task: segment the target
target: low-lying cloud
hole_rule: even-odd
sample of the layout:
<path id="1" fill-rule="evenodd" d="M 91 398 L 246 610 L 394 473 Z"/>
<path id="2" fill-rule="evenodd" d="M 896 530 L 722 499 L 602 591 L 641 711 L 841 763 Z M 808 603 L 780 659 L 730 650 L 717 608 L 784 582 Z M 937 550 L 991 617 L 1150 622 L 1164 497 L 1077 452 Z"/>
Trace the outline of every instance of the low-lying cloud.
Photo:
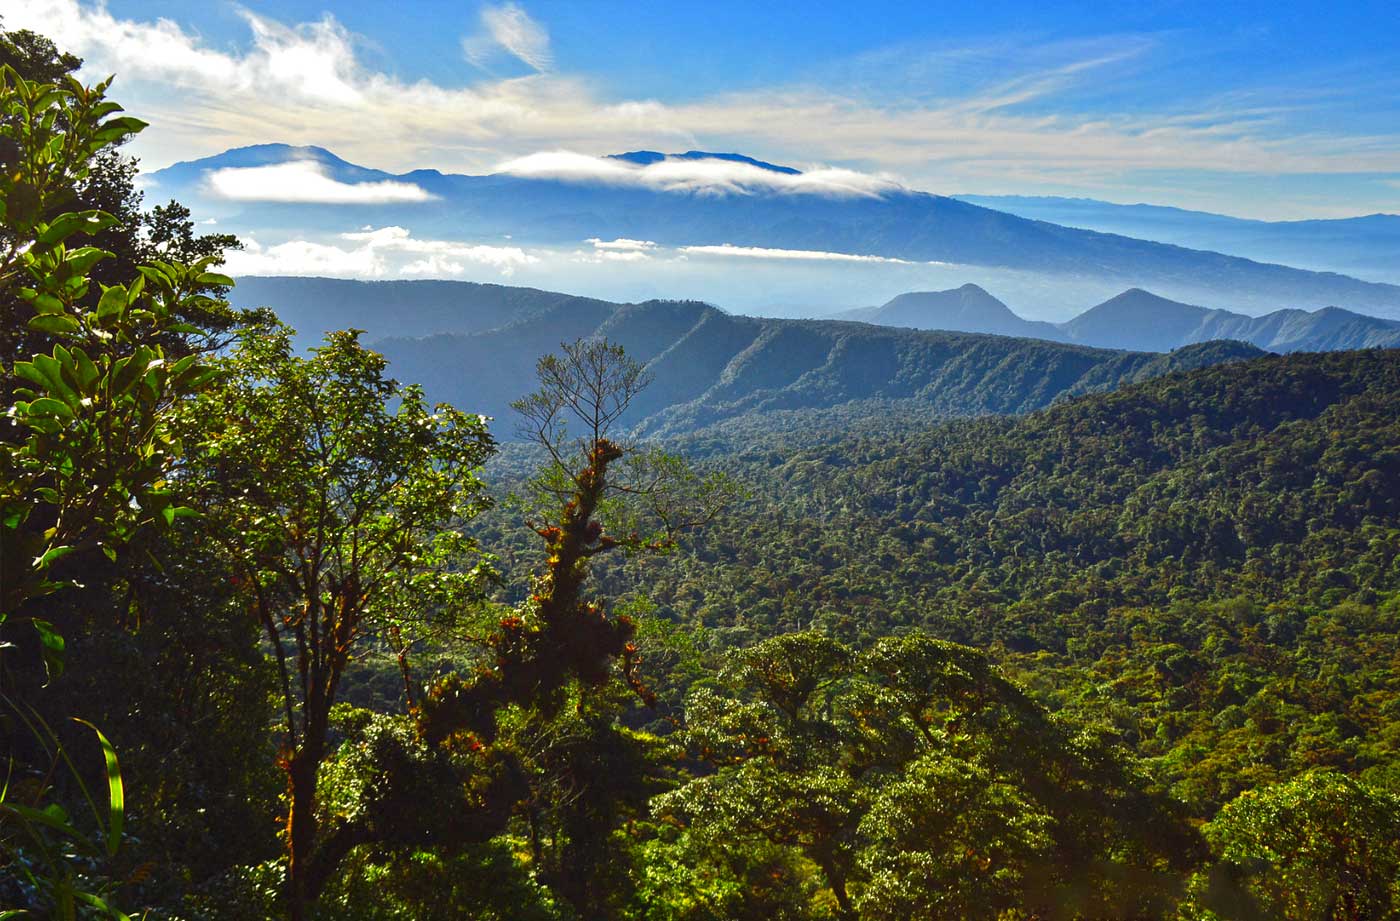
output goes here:
<path id="1" fill-rule="evenodd" d="M 411 277 L 459 277 L 474 269 L 488 268 L 507 278 L 518 269 L 539 262 L 539 257 L 519 247 L 414 238 L 405 227 L 389 226 L 339 234 L 337 239 L 348 245 L 298 240 L 263 247 L 256 239 L 244 238 L 245 250 L 230 252 L 225 269 L 230 275 L 314 275 L 357 278 Z"/>
<path id="2" fill-rule="evenodd" d="M 250 201 L 361 205 L 411 203 L 431 200 L 436 197 L 415 184 L 391 180 L 356 183 L 341 182 L 328 174 L 323 164 L 308 159 L 258 167 L 220 169 L 209 172 L 205 179 L 207 188 L 215 197 L 237 201 Z"/>
<path id="3" fill-rule="evenodd" d="M 667 158 L 653 163 L 639 164 L 611 157 L 597 157 L 571 151 L 546 151 L 532 154 L 505 162 L 495 171 L 521 177 L 639 187 L 679 193 L 747 195 L 762 192 L 821 194 L 830 196 L 875 198 L 903 188 L 889 178 L 845 169 L 819 168 L 795 174 L 779 172 L 747 163 L 715 158 Z"/>

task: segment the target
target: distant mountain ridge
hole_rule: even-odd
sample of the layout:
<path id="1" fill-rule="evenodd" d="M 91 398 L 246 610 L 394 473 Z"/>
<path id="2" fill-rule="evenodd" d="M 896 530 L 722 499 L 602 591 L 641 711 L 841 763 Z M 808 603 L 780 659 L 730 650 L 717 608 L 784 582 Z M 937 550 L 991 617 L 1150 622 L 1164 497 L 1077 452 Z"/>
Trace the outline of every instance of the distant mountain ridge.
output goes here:
<path id="1" fill-rule="evenodd" d="M 1273 352 L 1320 351 L 1380 347 L 1400 347 L 1400 322 L 1368 316 L 1333 307 L 1312 311 L 1287 309 L 1256 317 L 1177 302 L 1140 289 L 1130 289 L 1060 324 L 1026 320 L 979 286 L 969 284 L 957 289 L 938 292 L 914 292 L 898 296 L 880 307 L 861 308 L 836 314 L 836 318 L 896 326 L 1032 337 L 1099 347 L 1161 352 L 1213 340 L 1239 340 Z"/>
<path id="2" fill-rule="evenodd" d="M 946 416 L 1029 412 L 1066 396 L 1103 390 L 1177 370 L 1258 356 L 1261 350 L 1243 343 L 1210 343 L 1159 355 L 1003 336 L 913 330 L 827 320 L 780 320 L 731 315 L 696 300 L 622 304 L 531 289 L 455 282 L 364 282 L 311 278 L 245 279 L 233 291 L 239 306 L 269 306 L 302 332 L 302 345 L 312 344 L 326 328 L 366 328 L 365 340 L 389 359 L 391 375 L 424 386 L 429 398 L 495 417 L 498 438 L 512 436 L 510 402 L 532 389 L 537 358 L 576 338 L 605 335 L 647 366 L 655 381 L 633 404 L 626 421 L 646 433 L 677 434 L 754 413 L 873 405 L 915 407 Z M 414 334 L 436 326 L 435 334 Z"/>
<path id="3" fill-rule="evenodd" d="M 1149 286 L 1169 296 L 1210 301 L 1252 310 L 1269 310 L 1286 303 L 1310 308 L 1333 304 L 1400 318 L 1400 286 L 1363 281 L 1329 272 L 1314 272 L 1212 252 L 1052 224 L 942 196 L 886 184 L 867 194 L 845 194 L 835 187 L 794 183 L 732 191 L 504 172 L 478 176 L 445 174 L 429 168 L 396 175 L 350 164 L 323 148 L 258 145 L 172 166 L 146 176 L 160 196 L 172 194 L 232 229 L 338 233 L 365 225 L 397 224 L 440 239 L 485 239 L 575 246 L 588 239 L 628 238 L 672 247 L 724 245 L 876 256 L 913 263 L 934 262 L 1099 279 L 1124 287 Z M 336 182 L 351 183 L 394 181 L 415 184 L 431 198 L 407 203 L 337 204 L 232 201 L 215 197 L 204 180 L 210 171 L 300 160 L 315 159 Z M 666 159 L 728 161 L 795 178 L 798 171 L 738 155 L 692 151 Z M 643 151 L 620 156 L 633 162 L 650 160 L 658 153 Z"/>
<path id="4" fill-rule="evenodd" d="M 1349 218 L 1265 221 L 1152 204 L 1120 204 L 1084 198 L 1025 196 L 959 195 L 957 199 L 1037 220 L 1202 249 L 1224 252 L 1262 261 L 1282 263 L 1303 268 L 1340 271 L 1371 280 L 1394 283 L 1400 282 L 1400 214 L 1379 213 Z"/>

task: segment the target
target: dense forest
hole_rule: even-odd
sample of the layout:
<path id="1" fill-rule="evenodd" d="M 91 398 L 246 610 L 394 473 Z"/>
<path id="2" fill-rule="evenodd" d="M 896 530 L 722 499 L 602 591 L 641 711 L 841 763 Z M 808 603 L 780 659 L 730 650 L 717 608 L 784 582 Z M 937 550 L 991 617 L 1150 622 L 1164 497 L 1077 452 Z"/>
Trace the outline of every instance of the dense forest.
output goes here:
<path id="1" fill-rule="evenodd" d="M 1400 352 L 1371 351 L 1260 357 L 1227 342 L 1172 356 L 1116 391 L 1087 386 L 1027 415 L 944 420 L 943 407 L 878 402 L 752 407 L 665 443 L 638 439 L 625 423 L 661 381 L 622 343 L 559 334 L 515 403 L 519 442 L 503 446 L 471 400 L 436 405 L 347 330 L 304 352 L 271 311 L 232 309 L 221 257 L 237 240 L 204 234 L 176 201 L 146 209 L 120 145 L 145 126 L 72 75 L 81 63 L 30 32 L 0 34 L 0 655 L 0 918 L 646 919 L 1372 919 L 1400 917 L 1400 417 Z M 977 411 L 1031 409 L 996 402 L 1015 379 L 976 378 Z"/>

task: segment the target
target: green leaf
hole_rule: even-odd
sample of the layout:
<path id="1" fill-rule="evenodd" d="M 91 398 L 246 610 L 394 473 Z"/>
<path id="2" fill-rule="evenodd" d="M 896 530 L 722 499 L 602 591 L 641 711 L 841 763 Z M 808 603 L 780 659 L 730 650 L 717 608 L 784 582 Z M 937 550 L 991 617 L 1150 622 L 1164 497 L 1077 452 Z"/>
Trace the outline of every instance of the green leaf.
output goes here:
<path id="1" fill-rule="evenodd" d="M 234 280 L 230 277 L 220 273 L 210 272 L 206 272 L 199 275 L 197 280 L 200 284 L 204 285 L 224 287 L 234 287 Z"/>
<path id="2" fill-rule="evenodd" d="M 64 313 L 65 307 L 62 301 L 50 294 L 38 294 L 30 301 L 38 315 L 51 315 Z"/>
<path id="3" fill-rule="evenodd" d="M 109 857 L 115 855 L 119 849 L 124 822 L 124 790 L 120 768 L 116 751 L 110 742 L 96 726 L 82 718 L 75 721 L 87 726 L 96 734 L 103 751 L 105 761 L 109 793 L 109 822 L 107 832 L 107 852 Z"/>
<path id="4" fill-rule="evenodd" d="M 100 130 L 95 133 L 94 138 L 101 141 L 121 139 L 128 135 L 137 133 L 147 127 L 147 123 L 138 118 L 127 116 L 121 116 L 102 123 Z"/>
<path id="5" fill-rule="evenodd" d="M 105 258 L 110 258 L 113 254 L 97 247 L 85 246 L 67 253 L 61 270 L 70 277 L 86 276 L 95 264 Z"/>
<path id="6" fill-rule="evenodd" d="M 80 232 L 89 235 L 95 234 L 118 224 L 117 219 L 111 215 L 101 211 L 91 210 L 82 212 L 72 212 L 61 214 L 52 221 L 47 228 L 38 235 L 37 242 L 44 247 L 51 247 L 73 235 Z"/>
<path id="7" fill-rule="evenodd" d="M 66 403 L 51 397 L 42 397 L 27 403 L 27 415 L 59 417 L 67 419 L 74 419 L 74 412 Z"/>
<path id="8" fill-rule="evenodd" d="M 115 921 L 131 921 L 129 916 L 112 907 L 95 894 L 79 891 L 74 893 L 76 899 L 100 910 Z"/>
<path id="9" fill-rule="evenodd" d="M 61 810 L 54 807 L 43 810 L 36 809 L 19 803 L 9 801 L 0 803 L 0 815 L 8 814 L 26 821 L 43 825 L 59 832 L 69 839 L 69 845 L 91 854 L 95 849 L 87 842 L 82 833 L 68 822 L 67 817 Z"/>
<path id="10" fill-rule="evenodd" d="M 41 644 L 41 654 L 48 680 L 56 679 L 62 675 L 64 668 L 65 640 L 54 628 L 51 622 L 34 617 L 31 622 L 39 637 Z"/>
<path id="11" fill-rule="evenodd" d="M 29 321 L 28 326 L 31 330 L 58 335 L 64 335 L 78 332 L 80 327 L 77 321 L 68 316 L 54 315 L 39 315 Z"/>
<path id="12" fill-rule="evenodd" d="M 57 546 L 51 548 L 35 561 L 36 568 L 45 568 L 51 565 L 58 560 L 72 552 L 74 548 L 70 546 Z"/>
<path id="13" fill-rule="evenodd" d="M 120 285 L 105 286 L 96 311 L 98 319 L 104 326 L 119 318 L 126 308 L 127 304 L 127 292 L 124 286 Z"/>

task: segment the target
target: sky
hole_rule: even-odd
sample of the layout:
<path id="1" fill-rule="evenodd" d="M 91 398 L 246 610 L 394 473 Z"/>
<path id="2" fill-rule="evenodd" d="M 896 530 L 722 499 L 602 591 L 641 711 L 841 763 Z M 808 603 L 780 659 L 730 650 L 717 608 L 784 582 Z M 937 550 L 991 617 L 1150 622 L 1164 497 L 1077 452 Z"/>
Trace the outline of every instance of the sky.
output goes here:
<path id="1" fill-rule="evenodd" d="M 358 164 L 399 172 L 421 167 L 480 174 L 539 153 L 599 155 L 635 149 L 736 151 L 777 163 L 852 171 L 942 194 L 1066 195 L 1173 205 L 1272 220 L 1400 212 L 1400 5 L 1392 2 L 1037 2 L 963 3 L 663 2 L 405 2 L 0 0 L 0 25 L 39 31 L 86 59 L 85 77 L 118 76 L 110 95 L 153 124 L 131 148 L 149 170 L 248 144 L 278 142 L 321 145 Z"/>

